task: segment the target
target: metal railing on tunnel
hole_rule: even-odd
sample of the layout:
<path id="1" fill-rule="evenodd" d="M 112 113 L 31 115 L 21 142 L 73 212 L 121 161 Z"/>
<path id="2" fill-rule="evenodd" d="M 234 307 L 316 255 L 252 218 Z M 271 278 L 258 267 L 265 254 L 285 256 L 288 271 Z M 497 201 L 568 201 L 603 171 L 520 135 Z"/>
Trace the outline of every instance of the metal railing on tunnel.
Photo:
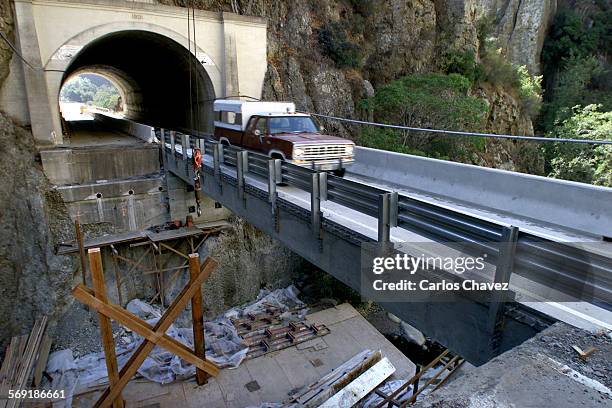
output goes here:
<path id="1" fill-rule="evenodd" d="M 309 220 L 314 237 L 320 236 L 325 218 L 321 210 L 321 203 L 328 201 L 377 219 L 377 237 L 375 241 L 390 242 L 392 229 L 396 227 L 416 233 L 435 242 L 446 243 L 467 243 L 471 251 L 477 250 L 488 255 L 490 263 L 497 264 L 494 282 L 509 282 L 512 273 L 533 279 L 544 286 L 554 284 L 569 295 L 576 296 L 586 292 L 595 294 L 594 301 L 609 310 L 612 297 L 612 258 L 521 231 L 516 227 L 494 222 L 411 197 L 407 195 L 299 166 L 234 146 L 223 145 L 207 137 L 194 137 L 171 131 L 162 131 L 159 138 L 163 141 L 164 150 L 177 160 L 184 161 L 184 165 L 177 165 L 176 169 L 189 179 L 193 173 L 189 171 L 193 149 L 201 149 L 202 153 L 212 158 L 204 167 L 220 181 L 222 177 L 237 188 L 241 197 L 248 193 L 245 177 L 250 174 L 267 180 L 267 191 L 260 192 L 267 195 L 273 212 L 279 201 L 277 186 L 291 186 L 306 192 L 310 195 Z M 235 173 L 225 170 L 221 166 L 235 167 Z M 250 190 L 258 188 L 249 185 Z"/>

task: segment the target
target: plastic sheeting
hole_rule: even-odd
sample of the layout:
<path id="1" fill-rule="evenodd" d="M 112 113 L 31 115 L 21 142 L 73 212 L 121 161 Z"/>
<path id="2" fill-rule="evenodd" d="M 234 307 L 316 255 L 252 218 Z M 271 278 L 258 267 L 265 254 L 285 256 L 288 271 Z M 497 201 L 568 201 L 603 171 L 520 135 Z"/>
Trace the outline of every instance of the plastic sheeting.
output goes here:
<path id="1" fill-rule="evenodd" d="M 237 368 L 247 355 L 248 347 L 238 335 L 236 330 L 230 319 L 265 310 L 267 305 L 273 305 L 288 313 L 292 309 L 305 306 L 297 297 L 298 290 L 292 285 L 287 288 L 270 291 L 262 289 L 256 301 L 239 307 L 233 308 L 211 321 L 205 322 L 206 358 L 224 368 Z M 71 407 L 73 395 L 107 382 L 107 371 L 103 352 L 93 353 L 75 359 L 71 350 L 59 350 L 50 355 L 46 370 L 53 378 L 51 389 L 65 389 L 67 398 L 63 403 L 54 404 L 55 407 Z M 164 384 L 191 377 L 195 374 L 195 367 L 169 352 L 156 346 L 138 370 L 139 374 L 152 381 Z M 117 346 L 116 351 L 119 367 L 123 366 L 133 352 L 143 340 L 141 336 L 122 328 L 115 336 Z M 128 311 L 147 321 L 151 325 L 155 325 L 162 315 L 161 309 L 135 298 L 125 307 Z M 193 349 L 193 327 L 179 328 L 171 325 L 166 334 Z M 307 309 L 303 309 L 299 312 L 305 315 Z"/>

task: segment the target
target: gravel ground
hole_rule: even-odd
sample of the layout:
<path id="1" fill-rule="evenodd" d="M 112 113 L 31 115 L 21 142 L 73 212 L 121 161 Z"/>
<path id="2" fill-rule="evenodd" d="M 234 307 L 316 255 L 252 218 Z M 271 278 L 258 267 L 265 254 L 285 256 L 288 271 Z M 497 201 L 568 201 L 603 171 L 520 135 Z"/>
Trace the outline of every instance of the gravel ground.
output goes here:
<path id="1" fill-rule="evenodd" d="M 97 313 L 86 310 L 84 306 L 77 302 L 74 302 L 66 313 L 58 323 L 55 330 L 55 335 L 53 345 L 53 350 L 72 349 L 75 358 L 93 352 L 101 351 L 101 344 Z"/>
<path id="2" fill-rule="evenodd" d="M 542 352 L 553 355 L 556 360 L 562 362 L 571 368 L 588 377 L 595 379 L 610 388 L 612 388 L 612 338 L 610 333 L 601 332 L 595 333 L 591 333 L 577 329 L 572 329 L 563 325 L 559 325 L 539 337 L 539 341 L 541 345 Z M 577 352 L 573 348 L 574 344 L 584 351 L 591 347 L 595 347 L 597 350 L 584 360 L 580 358 Z"/>
<path id="3" fill-rule="evenodd" d="M 609 333 L 592 333 L 561 323 L 557 323 L 535 337 L 497 357 L 484 365 L 473 369 L 417 403 L 418 408 L 448 407 L 493 408 L 543 407 L 565 408 L 588 407 L 612 407 L 612 392 L 610 388 L 612 381 L 612 339 Z M 583 361 L 573 347 L 574 344 L 584 350 L 592 346 L 597 350 Z"/>

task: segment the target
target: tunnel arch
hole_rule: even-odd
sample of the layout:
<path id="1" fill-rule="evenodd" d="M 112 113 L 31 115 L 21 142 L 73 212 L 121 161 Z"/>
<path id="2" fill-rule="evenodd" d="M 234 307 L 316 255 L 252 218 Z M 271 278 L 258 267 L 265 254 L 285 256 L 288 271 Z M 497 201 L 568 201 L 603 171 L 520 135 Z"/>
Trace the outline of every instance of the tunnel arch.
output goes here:
<path id="1" fill-rule="evenodd" d="M 125 117 L 138 122 L 177 130 L 210 132 L 212 128 L 212 102 L 217 94 L 215 87 L 221 76 L 216 64 L 200 49 L 188 51 L 188 40 L 176 32 L 149 24 L 118 24 L 114 23 L 90 29 L 74 37 L 61 46 L 47 62 L 47 69 L 59 69 L 65 72 L 58 84 L 56 95 L 58 101 L 60 90 L 67 80 L 78 74 L 93 73 L 109 78 L 120 86 L 125 96 Z M 192 87 L 189 86 L 190 66 Z M 205 60 L 205 64 L 197 59 Z"/>
<path id="2" fill-rule="evenodd" d="M 132 112 L 129 111 L 130 107 L 139 106 L 142 104 L 142 100 L 141 92 L 137 83 L 129 78 L 124 76 L 123 73 L 110 66 L 91 66 L 75 71 L 66 76 L 62 82 L 60 90 L 60 95 L 65 86 L 72 80 L 80 76 L 88 74 L 93 74 L 102 77 L 111 83 L 117 90 L 121 98 L 123 109 L 119 112 L 114 112 L 124 116 L 128 115 Z"/>

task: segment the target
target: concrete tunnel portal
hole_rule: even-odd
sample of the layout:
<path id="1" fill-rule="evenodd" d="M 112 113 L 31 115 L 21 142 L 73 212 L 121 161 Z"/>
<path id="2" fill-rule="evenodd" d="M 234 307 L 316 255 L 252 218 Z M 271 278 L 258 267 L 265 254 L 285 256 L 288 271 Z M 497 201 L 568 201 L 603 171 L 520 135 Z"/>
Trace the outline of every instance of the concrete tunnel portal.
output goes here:
<path id="1" fill-rule="evenodd" d="M 111 33 L 94 40 L 80 50 L 68 66 L 63 76 L 61 88 L 71 79 L 81 74 L 96 74 L 109 80 L 119 91 L 122 97 L 124 106 L 124 116 L 128 119 L 148 125 L 180 130 L 187 132 L 194 130 L 205 132 L 211 132 L 213 117 L 212 106 L 215 95 L 213 85 L 210 78 L 202 65 L 191 51 L 172 39 L 157 33 L 141 30 L 125 30 Z"/>

